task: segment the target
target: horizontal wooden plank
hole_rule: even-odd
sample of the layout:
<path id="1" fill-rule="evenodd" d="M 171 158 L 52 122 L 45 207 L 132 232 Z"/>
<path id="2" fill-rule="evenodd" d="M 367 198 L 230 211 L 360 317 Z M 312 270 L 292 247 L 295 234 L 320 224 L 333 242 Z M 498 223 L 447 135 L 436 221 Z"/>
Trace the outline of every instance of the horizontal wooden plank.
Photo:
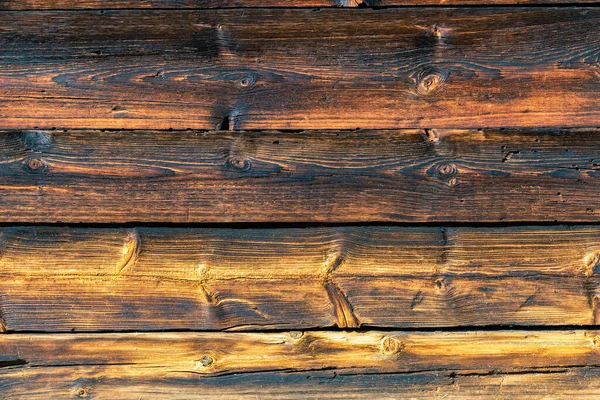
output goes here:
<path id="1" fill-rule="evenodd" d="M 506 332 L 416 333 L 370 331 L 358 333 L 350 332 L 228 333 L 186 333 L 74 335 L 0 335 L 0 388 L 3 398 L 91 398 L 95 399 L 182 398 L 294 398 L 302 397 L 321 398 L 479 398 L 493 395 L 505 398 L 547 398 L 550 391 L 553 398 L 596 398 L 600 388 L 598 338 L 597 332 L 578 331 L 568 332 Z"/>
<path id="2" fill-rule="evenodd" d="M 414 5 L 442 5 L 446 6 L 459 5 L 510 5 L 539 4 L 587 4 L 594 3 L 596 0 L 578 0 L 574 2 L 570 0 L 262 0 L 258 1 L 250 0 L 3 0 L 0 4 L 0 10 L 33 10 L 56 9 L 127 9 L 168 8 L 172 9 L 203 8 L 265 7 L 380 7 Z"/>
<path id="3" fill-rule="evenodd" d="M 589 325 L 597 323 L 599 285 L 600 227 L 560 228 L 427 228 L 349 227 L 294 229 L 83 229 L 48 227 L 14 227 L 1 230 L 0 293 L 3 329 L 14 331 L 66 331 L 191 329 L 196 330 L 241 329 L 301 329 L 336 326 L 431 327 L 505 325 Z"/>
<path id="4" fill-rule="evenodd" d="M 476 399 L 525 399 L 529 400 L 570 399 L 597 400 L 600 389 L 600 374 L 597 368 L 584 368 L 552 369 L 513 374 L 494 373 L 482 375 L 466 373 L 422 372 L 403 374 L 349 374 L 339 370 L 290 373 L 286 372 L 270 372 L 219 376 L 209 379 L 200 379 L 194 374 L 164 374 L 159 371 L 149 371 L 143 376 L 127 373 L 127 367 L 93 366 L 67 366 L 48 368 L 15 369 L 1 374 L 0 388 L 6 400 L 27 398 L 45 400 L 49 398 L 120 399 L 127 400 L 176 398 L 204 400 L 208 397 L 212 399 L 296 399 L 300 398 L 323 399 L 405 399 L 415 400 L 448 399 L 453 400 Z"/>
<path id="5" fill-rule="evenodd" d="M 600 134 L 597 129 L 579 130 L 514 131 L 508 130 L 420 130 L 337 132 L 162 132 L 158 131 L 112 132 L 88 131 L 44 131 L 0 132 L 0 223 L 94 222 L 367 222 L 505 222 L 524 221 L 597 222 L 600 217 L 597 197 L 600 192 L 599 165 Z"/>
<path id="6" fill-rule="evenodd" d="M 393 8 L 380 10 L 334 9 L 240 9 L 181 11 L 148 10 L 9 12 L 0 13 L 0 127 L 19 129 L 41 127 L 166 129 L 171 128 L 287 129 L 424 128 L 547 126 L 583 127 L 600 125 L 598 64 L 596 58 L 600 41 L 600 8 L 537 8 Z"/>

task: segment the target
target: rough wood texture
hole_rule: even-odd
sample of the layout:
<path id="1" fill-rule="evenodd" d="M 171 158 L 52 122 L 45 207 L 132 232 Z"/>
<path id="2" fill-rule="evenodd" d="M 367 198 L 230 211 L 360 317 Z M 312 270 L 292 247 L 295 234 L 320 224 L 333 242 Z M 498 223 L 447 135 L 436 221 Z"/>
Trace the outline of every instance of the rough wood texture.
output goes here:
<path id="1" fill-rule="evenodd" d="M 170 8 L 174 9 L 189 8 L 223 8 L 246 7 L 377 7 L 412 5 L 442 5 L 446 6 L 457 5 L 507 5 L 530 4 L 570 4 L 577 3 L 581 4 L 594 3 L 596 0 L 578 0 L 574 2 L 570 0 L 259 0 L 130 0 L 2 0 L 0 4 L 0 10 L 32 10 L 55 9 L 85 9 L 138 8 L 142 9 L 151 8 Z"/>
<path id="2" fill-rule="evenodd" d="M 216 399 L 286 399 L 295 400 L 300 398 L 321 399 L 408 399 L 413 400 L 516 399 L 539 400 L 558 399 L 597 400 L 600 389 L 600 373 L 596 367 L 552 369 L 513 374 L 493 373 L 484 375 L 465 373 L 422 372 L 393 374 L 352 374 L 339 370 L 302 373 L 288 372 L 274 372 L 217 376 L 209 379 L 200 378 L 191 373 L 175 373 L 166 375 L 160 371 L 148 371 L 144 376 L 128 374 L 127 367 L 83 366 L 32 368 L 27 370 L 15 369 L 1 374 L 0 388 L 6 400 L 25 399 L 36 399 L 45 400 L 49 398 L 126 400 L 155 399 L 191 399 L 195 400 Z"/>
<path id="3" fill-rule="evenodd" d="M 365 9 L 243 9 L 192 11 L 161 11 L 143 10 L 55 12 L 2 12 L 0 16 L 0 128 L 27 128 L 42 127 L 163 129 L 170 128 L 293 129 L 318 128 L 411 128 L 539 126 L 600 126 L 598 52 L 600 44 L 600 8 L 535 8 L 412 8 L 373 10 Z"/>
<path id="4" fill-rule="evenodd" d="M 597 222 L 600 214 L 596 196 L 600 192 L 599 167 L 600 132 L 595 129 L 583 130 L 514 131 L 510 130 L 421 130 L 334 132 L 208 132 L 156 132 L 44 131 L 0 132 L 0 222 L 185 222 L 487 222 L 534 221 Z"/>
<path id="5" fill-rule="evenodd" d="M 4 329 L 18 331 L 65 331 L 193 329 L 197 330 L 338 327 L 380 326 L 385 327 L 447 327 L 452 326 L 597 324 L 600 245 L 600 228 L 376 228 L 244 229 L 77 229 L 46 227 L 2 228 L 2 257 L 0 261 L 0 304 Z"/>
<path id="6" fill-rule="evenodd" d="M 597 365 L 600 361 L 597 333 L 584 331 L 562 332 L 499 332 L 415 333 L 366 331 L 361 333 L 343 332 L 233 333 L 199 333 L 68 335 L 0 335 L 0 390 L 4 399 L 23 398 L 91 398 L 95 399 L 134 398 L 299 398 L 366 398 L 473 398 L 492 394 L 505 398 L 548 398 L 548 386 L 553 388 L 551 398 L 594 398 L 600 389 Z"/>

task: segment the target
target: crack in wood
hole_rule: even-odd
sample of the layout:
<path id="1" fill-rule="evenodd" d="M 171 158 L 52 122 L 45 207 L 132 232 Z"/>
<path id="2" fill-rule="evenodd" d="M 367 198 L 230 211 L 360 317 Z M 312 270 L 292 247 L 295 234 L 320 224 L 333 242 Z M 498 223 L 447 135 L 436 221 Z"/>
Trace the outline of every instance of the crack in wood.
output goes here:
<path id="1" fill-rule="evenodd" d="M 19 358 L 18 359 L 6 360 L 0 361 L 0 369 L 2 368 L 17 367 L 21 367 L 27 365 L 28 363 L 27 361 Z"/>

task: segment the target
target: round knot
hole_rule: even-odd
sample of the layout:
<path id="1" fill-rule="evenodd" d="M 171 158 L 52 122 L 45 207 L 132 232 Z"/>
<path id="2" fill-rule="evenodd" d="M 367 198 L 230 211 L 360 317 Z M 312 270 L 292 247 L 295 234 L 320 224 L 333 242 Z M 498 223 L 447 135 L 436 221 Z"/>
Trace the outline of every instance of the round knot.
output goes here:
<path id="1" fill-rule="evenodd" d="M 441 290 L 445 290 L 447 287 L 447 281 L 443 278 L 438 278 L 435 282 L 437 289 Z"/>
<path id="2" fill-rule="evenodd" d="M 383 355 L 388 356 L 393 356 L 399 354 L 404 348 L 404 344 L 396 338 L 389 336 L 382 338 L 381 345 L 381 351 Z"/>
<path id="3" fill-rule="evenodd" d="M 444 179 L 448 179 L 453 177 L 457 173 L 457 169 L 455 165 L 451 163 L 443 163 L 445 164 L 440 164 L 437 168 L 437 172 L 440 178 Z"/>
<path id="4" fill-rule="evenodd" d="M 213 358 L 208 355 L 205 355 L 201 358 L 200 363 L 203 367 L 209 367 L 213 364 L 214 360 Z"/>
<path id="5" fill-rule="evenodd" d="M 86 397 L 88 394 L 87 390 L 84 388 L 80 388 L 79 390 L 78 388 L 77 395 L 79 397 Z"/>
<path id="6" fill-rule="evenodd" d="M 255 77 L 249 76 L 244 76 L 238 80 L 238 85 L 243 88 L 249 88 L 255 85 L 256 81 Z"/>
<path id="7" fill-rule="evenodd" d="M 299 331 L 292 331 L 288 333 L 291 338 L 296 340 L 301 338 L 303 336 L 303 332 Z"/>
<path id="8" fill-rule="evenodd" d="M 250 160 L 247 159 L 242 157 L 238 157 L 234 156 L 235 157 L 230 157 L 227 161 L 228 166 L 236 170 L 241 171 L 246 171 L 250 170 L 252 166 Z"/>
<path id="9" fill-rule="evenodd" d="M 40 173 L 46 171 L 47 167 L 46 163 L 42 160 L 38 158 L 33 157 L 25 160 L 24 165 L 27 171 L 36 173 Z"/>
<path id="10" fill-rule="evenodd" d="M 450 76 L 450 71 L 445 70 L 434 67 L 426 67 L 418 72 L 413 76 L 416 92 L 421 95 L 428 95 L 437 91 L 441 86 L 447 82 Z"/>

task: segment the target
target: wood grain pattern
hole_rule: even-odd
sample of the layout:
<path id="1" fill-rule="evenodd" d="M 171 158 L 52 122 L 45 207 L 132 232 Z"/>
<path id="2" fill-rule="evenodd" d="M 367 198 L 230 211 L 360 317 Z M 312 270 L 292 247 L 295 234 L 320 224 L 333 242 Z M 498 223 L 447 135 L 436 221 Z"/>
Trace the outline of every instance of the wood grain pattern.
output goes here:
<path id="1" fill-rule="evenodd" d="M 0 132 L 0 222 L 20 223 L 77 222 L 372 222 L 505 222 L 524 221 L 597 222 L 600 214 L 596 196 L 600 190 L 599 165 L 600 134 L 597 129 L 575 130 L 487 130 L 420 130 L 337 132 L 316 131 L 294 132 L 163 132 L 38 131 Z"/>
<path id="2" fill-rule="evenodd" d="M 238 398 L 297 398 L 303 394 L 313 398 L 362 398 L 366 396 L 380 398 L 477 398 L 485 394 L 513 398 L 542 398 L 551 384 L 556 399 L 576 395 L 591 398 L 600 390 L 597 365 L 600 360 L 597 332 L 583 331 L 547 332 L 534 331 L 514 332 L 415 333 L 366 331 L 362 332 L 217 333 L 179 333 L 75 335 L 0 335 L 1 362 L 0 389 L 4 399 L 27 398 L 195 398 Z"/>
<path id="3" fill-rule="evenodd" d="M 468 373 L 423 372 L 392 374 L 358 374 L 346 373 L 340 370 L 305 372 L 273 372 L 217 376 L 209 379 L 200 379 L 194 374 L 165 374 L 160 371 L 149 371 L 143 376 L 128 374 L 126 367 L 86 366 L 16 369 L 1 374 L 0 388 L 7 400 L 60 398 L 71 399 L 122 399 L 126 400 L 153 399 L 184 399 L 203 400 L 208 397 L 212 399 L 287 399 L 294 400 L 300 398 L 323 399 L 408 399 L 413 400 L 450 399 L 454 400 L 475 399 L 545 400 L 552 399 L 570 399 L 597 400 L 600 389 L 600 375 L 596 367 L 549 369 L 513 374 L 494 373 L 481 375 Z"/>
<path id="4" fill-rule="evenodd" d="M 414 128 L 581 126 L 600 126 L 598 62 L 600 9 L 594 8 L 493 8 L 321 9 L 241 9 L 190 11 L 155 11 L 151 10 L 8 12 L 0 13 L 0 128 L 19 129 L 41 127 L 165 129 L 169 128 L 294 129 Z"/>
<path id="5" fill-rule="evenodd" d="M 600 227 L 561 228 L 427 228 L 357 227 L 293 229 L 177 229 L 152 228 L 122 229 L 82 229 L 47 227 L 2 228 L 2 257 L 0 261 L 0 307 L 5 331 L 67 331 L 192 329 L 197 330 L 240 329 L 301 329 L 323 327 L 357 328 L 363 326 L 396 327 L 432 327 L 510 325 L 589 325 L 598 323 Z"/>
<path id="6" fill-rule="evenodd" d="M 258 1 L 254 0 L 3 0 L 0 4 L 0 10 L 10 10 L 79 9 L 118 9 L 122 8 L 131 9 L 138 8 L 142 9 L 155 8 L 159 9 L 214 8 L 259 7 L 378 7 L 413 5 L 442 5 L 446 6 L 459 5 L 508 5 L 531 4 L 587 4 L 594 3 L 596 0 L 578 0 L 574 2 L 570 0 L 262 0 Z"/>

